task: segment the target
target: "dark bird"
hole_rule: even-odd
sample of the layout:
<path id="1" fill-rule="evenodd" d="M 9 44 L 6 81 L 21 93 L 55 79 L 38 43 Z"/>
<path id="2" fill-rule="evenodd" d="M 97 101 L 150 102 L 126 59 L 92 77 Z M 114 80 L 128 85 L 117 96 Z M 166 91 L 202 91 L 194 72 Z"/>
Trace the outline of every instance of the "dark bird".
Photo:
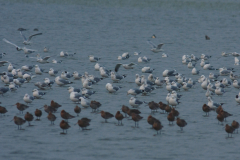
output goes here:
<path id="1" fill-rule="evenodd" d="M 92 112 L 95 112 L 101 105 L 101 103 L 97 101 L 93 100 L 95 101 L 91 101 L 90 104 L 91 109 L 92 107 Z"/>
<path id="2" fill-rule="evenodd" d="M 20 112 L 20 114 L 23 113 L 23 111 L 28 108 L 30 107 L 24 104 L 18 103 L 14 104 L 18 107 L 17 108 Z"/>
<path id="3" fill-rule="evenodd" d="M 39 109 L 44 108 L 44 111 L 48 113 L 50 112 L 53 113 L 57 111 L 57 109 L 53 107 L 45 105 Z"/>
<path id="4" fill-rule="evenodd" d="M 133 112 L 135 114 L 140 114 L 141 112 L 137 109 L 129 109 L 127 112 L 128 115 L 131 116 L 132 116 Z"/>
<path id="5" fill-rule="evenodd" d="M 82 118 L 80 121 L 79 119 L 77 123 L 79 126 L 80 127 L 82 128 L 82 130 L 86 130 L 86 127 L 90 125 L 89 123 L 91 120 L 87 118 Z"/>
<path id="6" fill-rule="evenodd" d="M 28 112 L 27 112 L 24 117 L 26 121 L 28 121 L 30 127 L 32 125 L 30 123 L 33 119 L 33 115 Z"/>
<path id="7" fill-rule="evenodd" d="M 210 37 L 206 35 L 205 34 L 205 39 L 208 40 L 210 40 Z"/>
<path id="8" fill-rule="evenodd" d="M 81 108 L 78 106 L 77 105 L 74 109 L 74 111 L 77 115 L 78 117 L 80 112 L 81 112 Z"/>
<path id="9" fill-rule="evenodd" d="M 236 121 L 234 119 L 231 125 L 234 129 L 235 131 L 236 129 L 238 134 L 239 123 Z"/>
<path id="10" fill-rule="evenodd" d="M 125 117 L 127 117 L 127 113 L 129 109 L 130 108 L 124 105 L 122 107 L 122 112 L 126 113 L 125 114 Z"/>
<path id="11" fill-rule="evenodd" d="M 124 118 L 122 114 L 121 115 L 120 111 L 117 111 L 116 115 L 115 113 L 115 117 L 118 121 L 118 125 L 119 125 L 119 121 L 121 121 L 121 125 L 123 125 L 122 122 L 123 117 Z"/>
<path id="12" fill-rule="evenodd" d="M 67 129 L 71 127 L 68 123 L 69 122 L 67 122 L 63 120 L 60 122 L 60 127 L 63 131 L 61 134 L 67 134 Z M 66 129 L 66 133 L 64 133 L 64 129 L 65 131 Z"/>
<path id="13" fill-rule="evenodd" d="M 223 122 L 224 120 L 224 116 L 223 115 L 219 113 L 217 116 L 218 122 L 219 125 L 219 122 Z"/>
<path id="14" fill-rule="evenodd" d="M 179 112 L 174 108 L 172 108 L 171 113 L 174 115 L 172 116 L 178 117 L 179 116 Z"/>
<path id="15" fill-rule="evenodd" d="M 36 121 L 40 121 L 40 117 L 42 116 L 42 111 L 38 109 L 36 109 L 35 112 L 35 116 L 37 117 Z"/>
<path id="16" fill-rule="evenodd" d="M 159 108 L 164 111 L 163 112 L 164 114 L 165 109 L 168 105 L 163 103 L 160 101 L 159 104 Z"/>
<path id="17" fill-rule="evenodd" d="M 159 104 L 153 101 L 152 101 L 148 103 L 149 108 L 151 109 L 151 113 L 155 110 L 156 112 L 159 107 Z"/>
<path id="18" fill-rule="evenodd" d="M 222 109 L 223 109 L 221 105 L 216 109 L 216 113 L 219 114 Z"/>
<path id="19" fill-rule="evenodd" d="M 100 113 L 101 113 L 102 118 L 106 119 L 105 120 L 106 123 L 107 121 L 107 119 L 114 117 L 114 115 L 108 112 L 101 111 Z"/>
<path id="20" fill-rule="evenodd" d="M 0 107 L 0 111 L 1 115 L 6 113 L 7 112 L 8 112 L 6 108 L 1 106 Z"/>
<path id="21" fill-rule="evenodd" d="M 135 121 L 135 127 L 138 127 L 138 123 L 143 117 L 140 116 L 140 115 L 133 113 L 132 114 L 132 120 Z"/>
<path id="22" fill-rule="evenodd" d="M 70 115 L 69 113 L 64 110 L 61 111 L 61 116 L 62 118 L 67 120 L 70 119 L 74 118 L 75 116 Z"/>
<path id="23" fill-rule="evenodd" d="M 205 104 L 202 106 L 202 110 L 207 114 L 204 116 L 209 116 L 209 112 L 212 110 L 214 110 L 214 109 L 209 107 L 209 106 Z"/>
<path id="24" fill-rule="evenodd" d="M 173 125 L 173 122 L 175 119 L 174 115 L 171 113 L 169 113 L 167 117 L 167 118 L 169 122 L 169 126 L 171 121 Z"/>
<path id="25" fill-rule="evenodd" d="M 147 121 L 149 124 L 153 126 L 153 125 L 155 121 L 159 121 L 160 124 L 161 122 L 154 117 L 153 117 L 150 115 L 149 114 Z"/>
<path id="26" fill-rule="evenodd" d="M 226 122 L 226 118 L 230 116 L 231 116 L 233 115 L 227 112 L 222 109 L 220 111 L 221 116 L 222 114 L 225 119 Z"/>
<path id="27" fill-rule="evenodd" d="M 21 125 L 23 125 L 26 121 L 23 119 L 19 117 L 15 116 L 14 117 L 13 119 L 15 124 L 18 125 L 18 131 L 20 129 L 21 131 Z"/>
<path id="28" fill-rule="evenodd" d="M 153 130 L 154 128 L 157 132 L 157 135 L 159 130 L 160 130 L 160 135 L 161 133 L 161 129 L 164 127 L 161 125 L 162 124 L 158 122 L 160 121 L 154 121 L 153 126 Z"/>
<path id="29" fill-rule="evenodd" d="M 233 134 L 234 128 L 233 127 L 228 125 L 229 124 L 226 124 L 225 129 L 225 130 L 228 134 L 228 138 L 229 136 L 229 132 L 231 135 L 232 138 L 232 132 Z"/>
<path id="30" fill-rule="evenodd" d="M 187 125 L 187 122 L 183 119 L 177 118 L 176 122 L 177 124 L 181 129 L 182 132 L 183 128 L 184 127 Z"/>
<path id="31" fill-rule="evenodd" d="M 168 104 L 165 108 L 165 111 L 168 113 L 170 113 L 172 109 Z"/>
<path id="32" fill-rule="evenodd" d="M 56 120 L 56 116 L 50 112 L 49 113 L 47 117 L 50 122 L 51 120 L 51 125 L 54 125 L 54 121 Z"/>
<path id="33" fill-rule="evenodd" d="M 50 106 L 57 109 L 58 108 L 62 106 L 56 102 L 52 100 Z"/>

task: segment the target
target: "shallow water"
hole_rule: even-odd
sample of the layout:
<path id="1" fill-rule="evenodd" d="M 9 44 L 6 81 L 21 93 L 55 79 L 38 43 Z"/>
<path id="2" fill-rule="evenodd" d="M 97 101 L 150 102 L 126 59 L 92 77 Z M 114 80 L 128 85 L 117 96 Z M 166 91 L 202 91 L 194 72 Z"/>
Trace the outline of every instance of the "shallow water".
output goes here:
<path id="1" fill-rule="evenodd" d="M 21 36 L 17 30 L 20 27 L 30 29 L 23 34 L 30 35 L 37 32 L 32 30 L 37 27 L 43 35 L 32 38 L 32 45 L 27 47 L 38 50 L 42 57 L 49 55 L 58 60 L 63 60 L 62 64 L 38 64 L 34 59 L 25 57 L 23 52 L 19 52 L 12 46 L 2 41 L 0 45 L 1 51 L 9 54 L 1 60 L 11 61 L 17 69 L 26 64 L 31 65 L 37 64 L 47 71 L 52 67 L 60 72 L 66 70 L 70 72 L 77 71 L 82 74 L 86 71 L 96 76 L 100 76 L 99 72 L 94 70 L 95 63 L 88 62 L 88 54 L 103 58 L 98 62 L 112 70 L 117 63 L 128 63 L 133 62 L 138 64 L 133 70 L 126 70 L 120 67 L 119 74 L 127 74 L 126 78 L 115 86 L 123 86 L 117 94 L 109 94 L 105 88 L 105 83 L 112 82 L 110 78 L 105 79 L 92 88 L 97 92 L 90 98 L 103 103 L 100 109 L 115 114 L 123 104 L 129 106 L 128 102 L 131 96 L 125 95 L 129 89 L 138 87 L 134 82 L 136 73 L 141 74 L 141 67 L 148 66 L 155 68 L 154 75 L 162 78 L 162 72 L 166 69 L 174 69 L 188 77 L 197 80 L 199 76 L 193 76 L 190 70 L 180 61 L 183 54 L 195 54 L 198 58 L 202 53 L 213 56 L 209 61 L 216 69 L 223 66 L 230 67 L 235 67 L 236 73 L 240 73 L 238 67 L 234 66 L 234 60 L 232 56 L 218 59 L 222 51 L 231 52 L 239 52 L 240 2 L 232 0 L 227 2 L 214 0 L 210 2 L 206 1 L 150 1 L 80 1 L 15 1 L 0 1 L 0 12 L 1 16 L 0 39 L 4 38 L 23 47 Z M 1 157 L 5 159 L 119 159 L 127 158 L 132 159 L 185 159 L 189 158 L 200 159 L 238 159 L 240 155 L 238 151 L 239 135 L 233 134 L 233 138 L 228 138 L 223 126 L 217 124 L 216 113 L 211 112 L 209 117 L 203 117 L 202 105 L 207 102 L 204 91 L 198 83 L 191 91 L 181 91 L 182 96 L 181 103 L 177 108 L 180 113 L 180 117 L 186 120 L 188 124 L 182 133 L 176 124 L 169 127 L 166 114 L 156 113 L 152 115 L 159 119 L 164 127 L 161 135 L 152 136 L 156 133 L 147 122 L 147 118 L 151 110 L 143 105 L 138 108 L 144 118 L 139 123 L 139 128 L 132 128 L 135 122 L 125 119 L 123 120 L 124 126 L 116 126 L 117 121 L 113 118 L 104 123 L 100 115 L 91 113 L 91 109 L 82 109 L 79 118 L 86 117 L 91 118 L 90 131 L 81 131 L 75 124 L 78 118 L 69 120 L 70 128 L 67 135 L 61 135 L 59 124 L 61 120 L 60 113 L 62 109 L 75 115 L 73 109 L 75 105 L 69 98 L 67 87 L 59 87 L 55 83 L 52 90 L 48 90 L 46 95 L 41 99 L 34 100 L 30 108 L 23 112 L 34 113 L 35 109 L 41 107 L 45 104 L 49 104 L 52 99 L 63 105 L 56 114 L 57 118 L 54 126 L 51 126 L 44 111 L 40 121 L 32 121 L 33 127 L 28 127 L 26 123 L 22 127 L 26 130 L 20 131 L 14 123 L 9 121 L 20 112 L 12 105 L 18 102 L 24 103 L 23 98 L 25 93 L 32 95 L 32 89 L 37 88 L 33 84 L 47 77 L 54 78 L 45 73 L 37 76 L 29 84 L 25 84 L 15 92 L 9 92 L 0 98 L 2 105 L 8 109 L 6 116 L 0 117 L 0 124 L 1 128 L 0 135 Z M 224 102 L 224 110 L 234 114 L 223 124 L 230 123 L 234 120 L 239 121 L 240 106 L 236 106 L 235 96 L 239 91 L 231 86 L 223 96 L 214 96 L 213 101 L 218 102 Z M 164 101 L 168 91 L 164 87 L 154 91 L 150 96 L 137 96 L 138 100 L 151 101 Z M 151 40 L 155 43 L 174 43 L 163 45 L 164 53 L 170 54 L 168 58 L 162 58 L 160 53 L 152 53 L 146 41 Z M 133 55 L 136 50 L 152 59 L 150 64 L 141 64 L 137 63 L 138 56 Z M 117 60 L 117 56 L 124 52 L 129 52 L 132 56 L 128 60 L 122 61 Z M 62 50 L 71 53 L 78 53 L 72 58 L 62 58 L 58 56 Z M 203 70 L 197 62 L 197 67 L 203 75 L 208 76 L 210 71 Z M 74 80 L 73 86 L 79 88 L 83 86 L 80 81 Z M 43 50 L 44 46 L 50 47 L 50 52 L 44 54 Z M 0 67 L 0 72 L 6 71 L 7 67 Z M 208 36 L 212 39 L 206 42 L 204 35 Z M 152 34 L 156 35 L 157 39 L 151 39 Z M 33 53 L 29 57 L 37 55 Z M 5 85 L 1 81 L 1 86 Z"/>

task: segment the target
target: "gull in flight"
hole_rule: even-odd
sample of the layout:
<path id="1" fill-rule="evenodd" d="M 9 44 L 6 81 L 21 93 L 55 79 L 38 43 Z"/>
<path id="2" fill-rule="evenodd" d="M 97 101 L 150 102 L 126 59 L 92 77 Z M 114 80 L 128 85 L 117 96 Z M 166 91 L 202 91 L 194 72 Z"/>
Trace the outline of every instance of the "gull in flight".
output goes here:
<path id="1" fill-rule="evenodd" d="M 41 54 L 37 54 L 37 57 L 29 57 L 32 58 L 36 58 L 37 60 L 37 62 L 44 64 L 45 63 L 49 63 L 49 61 L 47 61 L 50 57 L 51 56 L 47 56 L 43 58 L 39 55 Z"/>
<path id="2" fill-rule="evenodd" d="M 31 43 L 30 40 L 31 40 L 33 36 L 42 35 L 42 33 L 40 33 L 34 34 L 28 37 L 28 40 L 22 33 L 22 31 L 20 31 L 20 33 L 23 38 L 24 39 L 23 44 L 28 45 L 32 44 Z"/>
<path id="3" fill-rule="evenodd" d="M 120 63 L 116 65 L 115 68 L 115 72 L 119 72 L 118 71 L 121 65 L 126 69 L 133 69 L 134 67 L 133 66 L 137 64 L 133 63 L 127 64 L 122 64 Z"/>
<path id="4" fill-rule="evenodd" d="M 163 51 L 161 48 L 164 44 L 173 44 L 171 43 L 161 43 L 156 46 L 155 44 L 150 41 L 147 41 L 148 44 L 151 45 L 152 49 L 151 50 L 152 52 L 157 53 Z"/>
<path id="5" fill-rule="evenodd" d="M 2 40 L 5 41 L 5 42 L 10 44 L 16 47 L 17 51 L 19 51 L 23 50 L 25 54 L 30 54 L 35 52 L 36 50 L 29 49 L 25 47 L 22 48 L 11 42 L 5 39 Z"/>

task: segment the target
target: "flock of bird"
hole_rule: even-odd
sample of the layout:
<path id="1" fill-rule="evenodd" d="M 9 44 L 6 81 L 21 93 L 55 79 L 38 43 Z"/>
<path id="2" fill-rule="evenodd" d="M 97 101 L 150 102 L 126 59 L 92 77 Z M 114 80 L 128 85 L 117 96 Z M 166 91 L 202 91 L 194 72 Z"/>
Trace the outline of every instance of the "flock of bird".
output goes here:
<path id="1" fill-rule="evenodd" d="M 195 88 L 193 87 L 200 83 L 202 88 L 206 91 L 206 96 L 208 100 L 208 104 L 203 104 L 202 110 L 209 116 L 209 111 L 216 111 L 218 121 L 222 123 L 227 117 L 232 115 L 224 110 L 221 103 L 215 103 L 211 96 L 218 95 L 222 96 L 225 92 L 224 88 L 232 86 L 236 88 L 240 88 L 240 82 L 238 82 L 238 75 L 234 75 L 234 68 L 228 68 L 224 67 L 217 69 L 210 64 L 211 56 L 203 54 L 199 57 L 192 55 L 182 55 L 182 63 L 192 70 L 192 75 L 199 75 L 201 71 L 196 69 L 196 65 L 200 60 L 200 66 L 205 70 L 219 70 L 219 74 L 210 73 L 209 76 L 201 75 L 196 83 L 192 78 L 188 78 L 174 70 L 165 69 L 162 74 L 163 78 L 153 76 L 154 69 L 150 67 L 143 67 L 141 70 L 142 73 L 148 73 L 148 76 L 136 74 L 135 83 L 133 87 L 127 91 L 127 95 L 133 95 L 129 100 L 129 104 L 132 108 L 122 104 L 122 113 L 117 110 L 115 116 L 111 113 L 98 109 L 102 106 L 101 102 L 93 100 L 90 101 L 90 97 L 95 94 L 94 85 L 107 78 L 111 78 L 113 83 L 107 83 L 105 87 L 110 94 L 115 94 L 123 87 L 112 84 L 121 83 L 126 78 L 126 74 L 120 75 L 118 72 L 122 66 L 125 70 L 134 69 L 135 63 L 124 64 L 120 63 L 116 64 L 114 71 L 110 70 L 105 66 L 100 64 L 101 58 L 93 55 L 89 55 L 89 61 L 96 63 L 93 69 L 99 71 L 100 77 L 88 74 L 87 72 L 81 74 L 76 71 L 71 73 L 67 71 L 60 72 L 51 68 L 46 72 L 37 65 L 24 65 L 20 68 L 16 68 L 8 61 L 0 61 L 0 66 L 4 66 L 8 62 L 7 71 L 0 73 L 2 82 L 5 86 L 0 88 L 0 94 L 4 95 L 5 93 L 20 90 L 22 85 L 27 85 L 36 75 L 41 76 L 48 73 L 50 77 L 55 77 L 54 81 L 47 77 L 42 82 L 35 82 L 34 85 L 39 89 L 33 89 L 32 95 L 26 94 L 22 97 L 26 104 L 18 102 L 15 104 L 21 115 L 31 104 L 35 99 L 40 99 L 46 95 L 48 90 L 53 88 L 55 84 L 61 87 L 65 90 L 64 86 L 68 86 L 69 98 L 73 103 L 79 104 L 84 108 L 91 108 L 93 113 L 100 113 L 105 122 L 114 116 L 118 122 L 117 125 L 123 125 L 122 120 L 127 117 L 135 122 L 135 127 L 139 127 L 138 122 L 143 119 L 141 112 L 138 107 L 142 105 L 148 106 L 153 114 L 157 112 L 158 109 L 162 110 L 162 114 L 167 113 L 167 119 L 172 126 L 175 121 L 182 131 L 187 124 L 187 122 L 179 117 L 180 114 L 176 108 L 180 103 L 182 95 L 178 94 L 180 90 L 187 91 Z M 55 114 L 62 105 L 53 100 L 49 104 L 35 110 L 36 121 L 40 121 L 42 114 L 42 108 L 48 115 L 47 117 L 53 126 L 57 117 Z M 165 87 L 168 92 L 166 96 L 166 103 L 153 101 L 147 102 L 139 100 L 136 95 L 150 95 L 151 92 Z M 65 110 L 61 110 L 60 116 L 64 119 L 60 122 L 60 128 L 64 131 L 60 134 L 66 134 L 69 127 L 68 119 L 76 118 L 81 113 L 81 109 L 77 104 L 74 110 L 76 116 L 72 115 Z M 36 50 L 20 47 L 4 38 L 3 41 L 16 47 L 17 51 L 24 51 L 26 57 L 37 59 L 37 62 L 42 64 L 46 63 L 50 63 L 51 56 L 47 56 L 43 58 L 38 53 L 36 57 L 27 56 L 37 51 Z M 13 120 L 19 129 L 23 129 L 20 127 L 27 121 L 31 127 L 30 123 L 34 118 L 33 114 L 26 112 L 24 118 L 14 116 Z M 163 127 L 159 119 L 150 114 L 146 120 L 158 133 Z M 85 117 L 78 120 L 76 124 L 84 130 L 90 125 L 91 119 Z M 225 130 L 229 135 L 239 128 L 239 122 L 233 121 L 231 125 L 226 124 Z M 22 44 L 27 45 L 31 44 L 31 39 L 35 36 L 39 36 L 43 33 L 32 34 L 27 40 L 23 33 L 26 29 L 20 28 L 19 31 L 24 40 Z M 162 52 L 163 43 L 156 45 L 150 41 L 146 42 L 152 47 L 150 50 L 155 53 Z M 231 56 L 235 56 L 235 65 L 239 65 L 238 53 L 227 53 L 223 52 L 221 57 Z M 150 64 L 151 59 L 145 56 L 137 58 L 137 62 L 140 63 Z M 132 56 L 127 52 L 116 58 L 120 61 L 124 61 Z M 76 53 L 70 54 L 61 50 L 60 57 L 73 57 Z M 70 85 L 75 81 L 74 83 L 82 82 L 82 87 L 76 89 Z M 7 111 L 6 107 L 0 106 L 0 113 L 4 115 Z M 240 92 L 236 97 L 236 102 L 240 104 Z M 141 52 L 134 52 L 133 56 L 138 56 L 142 54 Z M 229 76 L 230 80 L 226 78 L 219 80 L 220 76 Z M 59 64 L 63 61 L 58 61 L 54 59 L 51 62 Z M 162 58 L 167 58 L 168 54 L 162 53 Z M 7 53 L 2 53 L 0 58 L 4 58 Z M 42 50 L 47 53 L 49 49 L 46 47 Z M 154 34 L 151 38 L 157 38 Z M 164 43 L 168 45 L 173 43 Z"/>

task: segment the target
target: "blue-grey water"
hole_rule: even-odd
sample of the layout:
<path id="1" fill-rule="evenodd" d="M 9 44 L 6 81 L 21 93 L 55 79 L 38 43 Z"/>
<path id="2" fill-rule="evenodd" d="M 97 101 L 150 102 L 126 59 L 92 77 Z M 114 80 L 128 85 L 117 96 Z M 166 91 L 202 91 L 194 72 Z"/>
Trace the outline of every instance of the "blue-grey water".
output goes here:
<path id="1" fill-rule="evenodd" d="M 32 44 L 29 48 L 39 50 L 30 56 L 35 57 L 37 52 L 43 57 L 49 55 L 58 60 L 62 60 L 62 64 L 38 64 L 35 59 L 25 57 L 24 53 L 16 51 L 15 47 L 2 41 L 0 43 L 0 52 L 6 52 L 7 56 L 1 59 L 11 62 L 17 69 L 26 64 L 31 65 L 37 64 L 48 71 L 50 67 L 61 72 L 66 70 L 70 72 L 77 71 L 82 74 L 86 71 L 90 74 L 100 77 L 99 72 L 94 70 L 95 63 L 89 62 L 88 55 L 92 55 L 103 58 L 98 62 L 112 71 L 117 63 L 128 63 L 133 62 L 138 64 L 133 70 L 126 70 L 120 67 L 119 74 L 127 74 L 126 78 L 115 86 L 123 86 L 116 94 L 109 94 L 106 90 L 105 86 L 107 82 L 113 83 L 109 77 L 92 87 L 96 94 L 91 96 L 90 100 L 100 101 L 102 105 L 100 109 L 115 114 L 124 105 L 129 106 L 129 100 L 131 96 L 127 96 L 127 91 L 131 88 L 138 88 L 134 82 L 136 73 L 141 74 L 141 68 L 146 65 L 156 69 L 152 74 L 162 78 L 162 72 L 166 69 L 174 69 L 188 77 L 196 80 L 200 77 L 192 75 L 190 69 L 180 61 L 183 54 L 193 54 L 198 57 L 203 53 L 211 56 L 210 63 L 215 67 L 235 67 L 235 73 L 239 74 L 239 66 L 234 66 L 234 58 L 231 56 L 218 59 L 222 51 L 229 52 L 239 52 L 240 18 L 240 2 L 236 0 L 214 0 L 210 1 L 187 0 L 179 1 L 175 0 L 151 1 L 138 0 L 128 1 L 107 0 L 93 1 L 47 1 L 43 0 L 35 1 L 7 1 L 1 0 L 0 5 L 0 39 L 5 38 L 22 47 L 22 38 L 17 30 L 21 27 L 30 29 L 23 33 L 27 36 L 37 32 L 32 30 L 37 27 L 43 35 L 32 38 Z M 116 126 L 117 120 L 113 118 L 104 123 L 100 114 L 92 114 L 90 108 L 82 110 L 79 117 L 69 120 L 70 128 L 67 135 L 61 135 L 62 130 L 58 127 L 61 120 L 60 111 L 63 109 L 75 116 L 73 109 L 76 105 L 69 98 L 67 87 L 59 87 L 55 83 L 52 90 L 46 90 L 47 94 L 41 99 L 34 100 L 29 109 L 25 110 L 23 115 L 18 115 L 19 111 L 13 105 L 17 102 L 24 103 L 23 98 L 25 93 L 32 95 L 32 90 L 36 88 L 33 83 L 41 81 L 46 77 L 53 79 L 47 72 L 42 75 L 38 75 L 29 83 L 24 85 L 15 92 L 9 92 L 0 97 L 1 105 L 7 108 L 6 116 L 0 117 L 0 159 L 52 159 L 103 159 L 107 160 L 118 159 L 240 159 L 239 146 L 240 138 L 239 134 L 233 134 L 233 138 L 228 138 L 223 125 L 218 125 L 215 112 L 211 112 L 209 117 L 203 117 L 202 105 L 207 102 L 205 92 L 198 83 L 191 91 L 181 91 L 182 96 L 180 105 L 176 107 L 180 113 L 180 117 L 186 120 L 188 124 L 182 133 L 177 125 L 169 126 L 166 114 L 156 113 L 152 115 L 160 120 L 164 127 L 161 135 L 153 136 L 156 132 L 147 122 L 147 118 L 151 110 L 143 105 L 139 107 L 144 119 L 139 122 L 139 128 L 133 128 L 135 122 L 125 119 L 123 120 L 124 126 Z M 17 130 L 17 126 L 10 120 L 16 115 L 23 118 L 27 111 L 33 114 L 36 109 L 41 107 L 45 104 L 49 105 L 51 99 L 63 105 L 56 114 L 57 118 L 55 125 L 51 126 L 44 111 L 40 121 L 32 121 L 33 127 L 28 127 L 26 122 L 22 127 L 26 130 Z M 232 120 L 239 120 L 240 107 L 236 105 L 235 96 L 240 91 L 231 86 L 223 96 L 213 96 L 213 101 L 225 103 L 223 108 L 234 115 L 223 124 L 231 124 Z M 138 100 L 165 102 L 167 91 L 164 87 L 154 91 L 148 96 L 137 95 Z M 151 40 L 155 43 L 174 43 L 163 45 L 164 53 L 168 54 L 169 58 L 162 58 L 160 53 L 152 53 L 146 40 Z M 82 116 L 92 119 L 89 127 L 91 131 L 83 131 L 75 124 Z M 136 51 L 141 51 L 143 55 L 152 59 L 151 63 L 145 64 L 136 63 L 138 57 L 132 54 Z M 128 51 L 132 56 L 128 60 L 122 61 L 117 60 L 117 56 Z M 60 51 L 71 53 L 77 52 L 74 58 L 63 58 L 59 56 Z M 201 69 L 198 61 L 197 67 L 204 76 L 209 76 L 210 71 Z M 72 79 L 74 87 L 82 87 L 81 81 Z M 43 51 L 44 46 L 50 47 L 50 51 L 46 54 Z M 0 72 L 7 71 L 7 65 L 0 68 Z M 211 37 L 209 41 L 205 41 L 205 35 Z M 150 39 L 153 34 L 157 35 L 157 39 Z M 0 86 L 5 86 L 1 81 Z"/>

